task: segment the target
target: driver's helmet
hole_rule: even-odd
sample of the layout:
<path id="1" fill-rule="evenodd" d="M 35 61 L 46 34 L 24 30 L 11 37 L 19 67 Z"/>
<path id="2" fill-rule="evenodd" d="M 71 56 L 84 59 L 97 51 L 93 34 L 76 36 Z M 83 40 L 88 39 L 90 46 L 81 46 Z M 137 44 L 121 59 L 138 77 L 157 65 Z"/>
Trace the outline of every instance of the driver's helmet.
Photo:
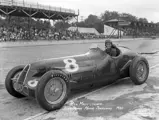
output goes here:
<path id="1" fill-rule="evenodd" d="M 108 40 L 105 40 L 105 47 L 107 43 L 111 43 L 112 46 L 112 42 L 109 38 Z"/>

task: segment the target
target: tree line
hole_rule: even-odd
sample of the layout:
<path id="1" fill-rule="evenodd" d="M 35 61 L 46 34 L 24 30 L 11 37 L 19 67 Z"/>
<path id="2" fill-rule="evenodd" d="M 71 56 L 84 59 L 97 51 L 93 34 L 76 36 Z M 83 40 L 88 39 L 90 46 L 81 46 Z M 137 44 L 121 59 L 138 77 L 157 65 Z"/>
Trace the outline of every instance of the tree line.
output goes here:
<path id="1" fill-rule="evenodd" d="M 109 21 L 107 20 L 116 19 L 120 19 L 128 21 L 136 21 L 145 23 L 149 23 L 148 22 L 147 18 L 139 18 L 131 14 L 127 13 L 120 13 L 116 11 L 109 11 L 107 10 L 99 16 L 91 14 L 85 19 L 79 22 L 73 23 L 72 24 L 64 23 L 61 21 L 56 23 L 55 26 L 58 28 L 60 28 L 60 26 L 66 27 L 71 26 L 75 26 L 75 25 L 79 27 L 89 27 L 89 28 L 91 27 L 96 29 L 99 33 L 103 33 L 104 31 L 104 26 L 105 22 Z M 152 21 L 151 23 L 153 23 Z M 159 22 L 158 23 L 159 25 Z"/>

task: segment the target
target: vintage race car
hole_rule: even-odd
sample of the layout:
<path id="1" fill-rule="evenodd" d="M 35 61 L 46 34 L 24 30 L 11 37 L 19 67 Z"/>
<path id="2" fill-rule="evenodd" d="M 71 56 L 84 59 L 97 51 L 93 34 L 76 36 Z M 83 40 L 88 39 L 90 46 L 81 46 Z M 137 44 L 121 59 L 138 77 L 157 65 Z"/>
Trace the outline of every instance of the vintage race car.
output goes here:
<path id="1" fill-rule="evenodd" d="M 5 85 L 8 92 L 13 96 L 19 98 L 27 96 L 34 97 L 43 109 L 50 111 L 61 108 L 65 103 L 67 101 L 70 90 L 80 88 L 83 86 L 92 86 L 100 83 L 103 85 L 107 85 L 113 83 L 122 78 L 128 77 L 132 80 L 134 84 L 138 85 L 142 84 L 147 80 L 149 73 L 149 66 L 148 61 L 144 57 L 137 53 L 133 52 L 129 48 L 122 46 L 116 46 L 119 52 L 117 56 L 115 57 L 110 56 L 97 46 L 93 46 L 95 47 L 91 47 L 87 53 L 78 55 L 56 58 L 48 59 L 35 62 L 24 66 L 22 65 L 15 67 L 9 71 L 5 80 Z"/>

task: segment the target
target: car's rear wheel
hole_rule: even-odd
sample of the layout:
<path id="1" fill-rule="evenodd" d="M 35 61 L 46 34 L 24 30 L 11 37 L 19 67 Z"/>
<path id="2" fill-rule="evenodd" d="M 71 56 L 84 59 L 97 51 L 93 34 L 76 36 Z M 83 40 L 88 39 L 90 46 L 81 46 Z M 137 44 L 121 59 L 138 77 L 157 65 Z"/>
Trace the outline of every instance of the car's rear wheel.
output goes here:
<path id="1" fill-rule="evenodd" d="M 50 111 L 55 110 L 60 108 L 64 105 L 68 98 L 69 90 L 69 84 L 67 76 L 61 71 L 57 70 L 51 70 L 53 71 L 49 71 L 42 76 L 37 86 L 36 91 L 36 98 L 41 107 L 48 111 Z"/>
<path id="2" fill-rule="evenodd" d="M 135 57 L 130 66 L 130 68 L 129 73 L 130 71 L 129 75 L 130 73 L 130 78 L 133 82 L 134 84 L 139 85 L 143 84 L 147 79 L 149 74 L 149 65 L 147 60 L 143 57 L 136 56 L 138 57 Z"/>
<path id="3" fill-rule="evenodd" d="M 5 81 L 5 85 L 6 89 L 8 92 L 10 94 L 15 97 L 19 98 L 26 97 L 20 93 L 16 91 L 16 85 L 17 79 L 19 76 L 24 67 L 23 65 L 20 66 L 14 67 L 14 68 L 10 70 L 6 77 Z"/>

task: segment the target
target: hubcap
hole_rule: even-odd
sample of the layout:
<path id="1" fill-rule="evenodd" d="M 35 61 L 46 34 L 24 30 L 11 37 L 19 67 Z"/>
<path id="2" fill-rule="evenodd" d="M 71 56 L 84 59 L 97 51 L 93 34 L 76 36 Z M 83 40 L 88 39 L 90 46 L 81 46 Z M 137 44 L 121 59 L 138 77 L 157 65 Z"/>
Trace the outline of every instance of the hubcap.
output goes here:
<path id="1" fill-rule="evenodd" d="M 65 81 L 61 78 L 57 77 L 50 79 L 46 85 L 44 89 L 44 93 L 45 99 L 46 99 L 48 103 L 52 104 L 56 104 L 61 102 L 65 96 L 67 88 L 66 85 Z"/>
<path id="2" fill-rule="evenodd" d="M 138 64 L 137 71 L 137 76 L 140 81 L 144 81 L 146 76 L 147 76 L 147 68 L 145 62 L 141 62 Z"/>

